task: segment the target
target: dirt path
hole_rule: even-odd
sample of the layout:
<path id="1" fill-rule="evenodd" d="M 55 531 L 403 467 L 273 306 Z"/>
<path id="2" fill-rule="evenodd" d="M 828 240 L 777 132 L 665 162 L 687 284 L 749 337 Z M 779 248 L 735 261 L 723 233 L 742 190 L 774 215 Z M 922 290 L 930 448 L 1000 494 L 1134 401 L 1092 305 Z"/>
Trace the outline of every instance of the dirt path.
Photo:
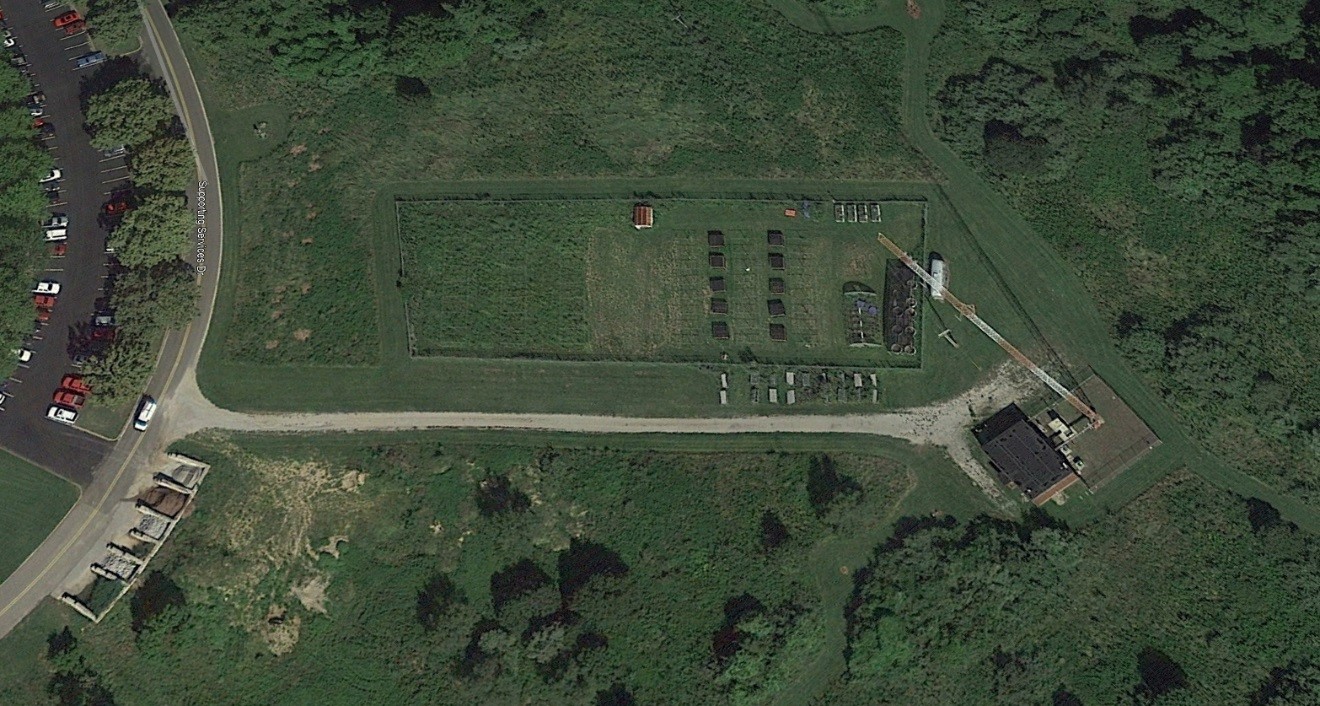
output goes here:
<path id="1" fill-rule="evenodd" d="M 933 405 L 888 413 L 849 415 L 791 415 L 720 418 L 676 418 L 562 414 L 433 412 L 365 412 L 254 414 L 219 409 L 202 395 L 192 375 L 180 382 L 166 415 L 165 438 L 179 438 L 204 429 L 275 433 L 390 431 L 455 428 L 476 429 L 516 429 L 588 433 L 672 433 L 697 434 L 782 433 L 838 433 L 882 435 L 944 448 L 954 462 L 993 500 L 1006 510 L 1013 504 L 987 470 L 974 456 L 969 429 L 974 419 L 1002 406 L 1031 385 L 1025 374 L 1006 365 L 983 384 L 956 397 Z"/>

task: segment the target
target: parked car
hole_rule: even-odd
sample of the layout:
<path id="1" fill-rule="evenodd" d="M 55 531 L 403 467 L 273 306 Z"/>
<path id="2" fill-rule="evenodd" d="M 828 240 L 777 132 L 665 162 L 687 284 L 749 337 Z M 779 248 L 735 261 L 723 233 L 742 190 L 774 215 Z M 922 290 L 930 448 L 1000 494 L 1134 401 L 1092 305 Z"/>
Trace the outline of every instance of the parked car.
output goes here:
<path id="1" fill-rule="evenodd" d="M 65 4 L 65 0 L 46 0 L 43 5 L 43 8 L 47 10 L 51 10 L 59 7 Z"/>
<path id="2" fill-rule="evenodd" d="M 8 394 L 0 390 L 0 406 L 1 406 L 10 399 Z"/>
<path id="3" fill-rule="evenodd" d="M 36 91 L 29 95 L 28 101 L 30 105 L 45 105 L 46 101 L 44 93 L 40 91 Z"/>
<path id="4" fill-rule="evenodd" d="M 38 294 L 34 296 L 34 304 L 39 308 L 44 308 L 48 309 L 53 308 L 57 301 L 56 297 L 52 295 L 42 294 Z"/>
<path id="5" fill-rule="evenodd" d="M 61 28 L 66 26 L 74 22 L 81 20 L 81 17 L 77 11 L 70 10 L 61 14 L 54 18 L 52 22 L 54 27 Z"/>
<path id="6" fill-rule="evenodd" d="M 11 58 L 11 63 L 15 66 L 20 68 L 29 66 L 30 63 L 22 53 L 15 53 Z"/>
<path id="7" fill-rule="evenodd" d="M 63 228 L 53 228 L 45 230 L 45 242 L 61 242 L 67 239 L 67 229 Z"/>
<path id="8" fill-rule="evenodd" d="M 47 229 L 60 228 L 65 228 L 68 224 L 68 218 L 66 214 L 60 213 L 53 213 L 49 219 L 43 223 L 43 227 Z"/>
<path id="9" fill-rule="evenodd" d="M 51 205 L 62 203 L 62 195 L 57 186 L 53 188 L 46 188 L 45 195 Z"/>
<path id="10" fill-rule="evenodd" d="M 86 22 L 83 20 L 79 20 L 65 26 L 64 28 L 66 35 L 73 35 L 85 30 L 86 28 Z"/>
<path id="11" fill-rule="evenodd" d="M 97 65 L 106 61 L 107 57 L 103 52 L 97 51 L 80 56 L 75 59 L 75 68 L 78 69 L 86 68 Z"/>
<path id="12" fill-rule="evenodd" d="M 33 290 L 34 294 L 55 296 L 59 294 L 61 290 L 61 283 L 51 280 L 43 280 L 38 282 L 36 286 Z"/>
<path id="13" fill-rule="evenodd" d="M 152 397 L 144 395 L 138 407 L 133 424 L 134 428 L 139 431 L 145 431 L 157 410 L 157 403 Z"/>
<path id="14" fill-rule="evenodd" d="M 76 409 L 80 409 L 85 404 L 86 400 L 85 396 L 74 391 L 61 389 L 56 391 L 53 396 L 52 400 L 57 404 Z"/>
<path id="15" fill-rule="evenodd" d="M 51 256 L 57 258 L 67 256 L 67 243 L 61 242 L 54 245 L 51 250 Z"/>
<path id="16" fill-rule="evenodd" d="M 127 153 L 127 146 L 122 145 L 108 149 L 100 151 L 104 157 L 110 158 L 122 156 Z"/>
<path id="17" fill-rule="evenodd" d="M 27 363 L 31 361 L 35 353 L 30 349 L 25 347 L 17 350 L 17 358 L 19 363 Z"/>
<path id="18" fill-rule="evenodd" d="M 64 376 L 61 381 L 60 386 L 63 388 L 69 389 L 84 395 L 88 395 L 92 392 L 90 387 L 82 376 L 70 374 Z"/>
<path id="19" fill-rule="evenodd" d="M 119 201 L 115 201 L 105 204 L 104 209 L 105 215 L 114 216 L 125 214 L 131 208 L 128 202 L 123 200 Z"/>
<path id="20" fill-rule="evenodd" d="M 90 331 L 89 340 L 108 343 L 114 341 L 116 336 L 116 329 L 112 327 L 93 327 Z"/>
<path id="21" fill-rule="evenodd" d="M 102 327 L 114 327 L 116 324 L 113 314 L 96 314 L 92 320 L 92 325 Z"/>
<path id="22" fill-rule="evenodd" d="M 77 411 L 72 409 L 53 404 L 47 410 L 46 417 L 50 420 L 66 424 L 72 425 L 76 422 L 78 415 Z"/>
<path id="23" fill-rule="evenodd" d="M 52 314 L 51 309 L 38 307 L 36 310 L 36 320 L 40 323 L 46 323 L 50 321 Z"/>
<path id="24" fill-rule="evenodd" d="M 53 123 L 49 121 L 43 121 L 37 128 L 40 135 L 47 137 L 54 137 L 56 134 L 56 129 Z"/>
<path id="25" fill-rule="evenodd" d="M 3 32 L 3 39 L 2 43 L 5 48 L 11 48 L 15 46 L 17 42 L 16 38 L 10 30 L 6 29 Z"/>
<path id="26" fill-rule="evenodd" d="M 39 183 L 45 184 L 59 181 L 62 177 L 62 170 L 57 167 L 51 169 L 49 173 L 44 177 L 40 179 Z"/>

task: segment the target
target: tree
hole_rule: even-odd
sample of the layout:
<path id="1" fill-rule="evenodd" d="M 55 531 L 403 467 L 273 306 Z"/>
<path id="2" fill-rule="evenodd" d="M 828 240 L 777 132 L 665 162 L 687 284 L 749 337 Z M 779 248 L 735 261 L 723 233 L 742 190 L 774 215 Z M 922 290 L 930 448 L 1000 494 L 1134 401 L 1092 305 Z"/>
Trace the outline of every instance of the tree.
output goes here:
<path id="1" fill-rule="evenodd" d="M 110 149 L 121 145 L 137 146 L 151 139 L 161 124 L 174 116 L 173 104 L 168 95 L 155 84 L 143 78 L 128 78 L 115 84 L 106 91 L 92 95 L 88 100 L 86 118 L 93 131 L 92 145 L 100 149 Z"/>
<path id="2" fill-rule="evenodd" d="M 188 242 L 184 237 L 191 232 L 193 218 L 182 198 L 162 195 L 147 196 L 139 207 L 129 212 L 112 234 L 110 241 L 120 262 L 129 268 L 150 267 L 180 257 L 186 248 Z"/>
<path id="3" fill-rule="evenodd" d="M 138 45 L 138 35 L 142 24 L 136 0 L 89 0 L 87 7 L 87 20 L 90 32 L 98 47 L 110 54 L 118 54 L 130 52 Z"/>
<path id="4" fill-rule="evenodd" d="M 156 138 L 144 144 L 132 153 L 131 162 L 131 170 L 135 184 L 158 191 L 186 191 L 196 175 L 195 162 L 190 144 L 185 139 L 172 136 L 165 136 Z"/>

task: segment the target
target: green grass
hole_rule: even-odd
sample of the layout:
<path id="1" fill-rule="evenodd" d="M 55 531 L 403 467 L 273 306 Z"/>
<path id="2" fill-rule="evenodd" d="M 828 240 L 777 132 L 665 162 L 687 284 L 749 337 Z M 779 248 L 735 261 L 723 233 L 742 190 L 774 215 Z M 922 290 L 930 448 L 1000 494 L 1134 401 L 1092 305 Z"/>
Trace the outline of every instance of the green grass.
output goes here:
<path id="1" fill-rule="evenodd" d="M 78 491 L 74 485 L 8 453 L 0 453 L 0 498 L 4 499 L 6 510 L 0 517 L 0 535 L 6 539 L 0 546 L 0 577 L 8 577 L 41 542 L 60 521 L 77 499 Z"/>
<path id="2" fill-rule="evenodd" d="M 153 616 L 142 610 L 144 588 L 129 597 L 98 626 L 75 623 L 77 646 L 62 659 L 125 703 L 195 700 L 204 688 L 221 684 L 230 703 L 414 703 L 422 692 L 434 703 L 502 702 L 516 692 L 548 702 L 583 702 L 617 680 L 642 701 L 713 703 L 730 695 L 713 676 L 711 644 L 728 600 L 749 592 L 794 636 L 787 645 L 766 644 L 774 660 L 744 663 L 743 688 L 764 698 L 836 679 L 842 665 L 841 614 L 852 579 L 870 547 L 886 538 L 897 512 L 975 514 L 988 506 L 946 458 L 896 442 L 872 439 L 838 452 L 845 439 L 829 436 L 581 436 L 477 432 L 296 436 L 193 437 L 176 448 L 215 464 L 198 506 L 152 565 L 181 591 L 173 609 Z M 603 544 L 629 568 L 618 578 L 596 577 L 571 599 L 564 648 L 580 633 L 602 634 L 609 645 L 568 660 L 584 685 L 542 683 L 532 645 L 560 638 L 520 639 L 521 631 L 562 606 L 559 592 L 544 588 L 494 608 L 491 576 L 526 558 L 555 579 L 572 537 Z M 0 694 L 18 693 L 55 671 L 36 648 L 59 624 L 44 608 L 1 643 L 0 653 L 25 666 L 23 672 L 0 670 Z M 503 677 L 486 670 L 455 680 L 452 671 L 476 625 L 488 618 L 506 626 L 514 646 L 502 657 Z M 861 489 L 819 516 L 807 499 L 806 470 L 811 458 L 829 453 Z M 437 576 L 447 577 L 463 597 L 429 631 L 418 623 L 418 593 Z M 483 514 L 476 500 L 489 477 L 503 477 L 530 502 L 524 509 Z M 768 553 L 761 548 L 762 514 L 771 510 L 790 531 L 785 544 Z M 324 615 L 288 593 L 318 576 L 326 580 Z M 305 546 L 322 547 L 339 535 L 338 556 L 308 554 Z M 351 659 L 341 651 L 348 642 L 361 648 Z M 355 490 L 344 491 L 344 478 L 363 481 Z M 282 643 L 293 648 L 280 657 L 270 655 Z M 134 617 L 149 626 L 135 635 Z M 284 613 L 282 627 L 266 619 Z"/>
<path id="3" fill-rule="evenodd" d="M 79 411 L 78 426 L 82 429 L 106 438 L 115 439 L 119 437 L 123 430 L 137 403 L 136 399 L 129 400 L 115 406 L 108 406 L 98 401 L 97 397 L 93 396 L 88 399 L 87 405 Z"/>
<path id="4" fill-rule="evenodd" d="M 584 200 L 497 202 L 401 202 L 398 207 L 398 230 L 403 253 L 402 282 L 415 353 L 430 354 L 717 361 L 726 353 L 757 360 L 871 366 L 916 362 L 912 358 L 848 345 L 844 283 L 860 282 L 882 292 L 885 260 L 875 241 L 875 224 L 833 223 L 828 201 L 817 204 L 814 219 L 784 217 L 784 207 L 800 205 L 795 201 L 650 200 L 660 217 L 654 228 L 638 231 L 629 224 L 632 201 Z M 922 253 L 922 202 L 885 202 L 885 231 L 909 251 Z M 788 342 L 771 342 L 767 327 L 773 321 L 788 326 Z M 713 320 L 728 323 L 732 338 L 718 341 L 710 333 Z M 771 229 L 784 233 L 786 246 L 769 248 L 766 235 Z M 710 314 L 708 301 L 717 298 L 729 303 L 728 314 Z M 786 256 L 785 269 L 772 269 L 767 258 L 771 250 Z M 770 317 L 768 300 L 783 301 L 788 315 Z M 770 294 L 767 282 L 773 277 L 785 279 L 785 293 Z M 707 233 L 714 229 L 724 234 L 724 246 L 709 247 Z M 722 278 L 726 290 L 709 290 L 711 277 Z M 724 255 L 723 266 L 711 267 L 709 253 Z"/>

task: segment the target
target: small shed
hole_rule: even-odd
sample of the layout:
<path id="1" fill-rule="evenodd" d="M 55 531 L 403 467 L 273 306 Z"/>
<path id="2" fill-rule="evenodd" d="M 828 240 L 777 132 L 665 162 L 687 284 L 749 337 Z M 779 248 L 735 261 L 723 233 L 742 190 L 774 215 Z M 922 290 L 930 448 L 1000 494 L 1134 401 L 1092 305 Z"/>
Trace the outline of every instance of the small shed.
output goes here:
<path id="1" fill-rule="evenodd" d="M 785 256 L 781 253 L 769 253 L 768 259 L 771 269 L 777 270 L 781 270 L 785 269 Z"/>
<path id="2" fill-rule="evenodd" d="M 710 314 L 727 314 L 729 310 L 728 301 L 722 298 L 712 298 L 710 301 Z"/>
<path id="3" fill-rule="evenodd" d="M 709 289 L 713 292 L 720 292 L 725 291 L 726 287 L 725 279 L 722 277 L 709 277 Z"/>
<path id="4" fill-rule="evenodd" d="M 652 228 L 653 224 L 653 210 L 650 205 L 642 204 L 635 204 L 633 214 L 633 224 L 636 229 Z"/>
<path id="5" fill-rule="evenodd" d="M 708 252 L 708 263 L 711 268 L 720 269 L 726 269 L 726 262 L 724 254 L 720 252 Z"/>
<path id="6" fill-rule="evenodd" d="M 721 321 L 711 322 L 711 330 L 713 338 L 720 340 L 726 340 L 730 338 L 730 331 L 727 322 Z"/>
<path id="7" fill-rule="evenodd" d="M 784 234 L 778 230 L 769 230 L 767 233 L 767 244 L 770 246 L 783 246 L 785 243 Z"/>
<path id="8" fill-rule="evenodd" d="M 781 278 L 769 278 L 769 290 L 771 293 L 780 294 L 785 292 L 785 280 Z"/>
<path id="9" fill-rule="evenodd" d="M 710 230 L 707 232 L 708 246 L 711 247 L 723 247 L 725 244 L 724 234 L 718 230 Z"/>
<path id="10" fill-rule="evenodd" d="M 773 317 L 778 317 L 786 315 L 786 307 L 782 300 L 776 299 L 772 299 L 767 302 L 768 305 L 769 315 Z"/>
<path id="11" fill-rule="evenodd" d="M 772 341 L 786 341 L 787 339 L 786 327 L 784 324 L 772 323 L 769 326 L 769 334 Z"/>

